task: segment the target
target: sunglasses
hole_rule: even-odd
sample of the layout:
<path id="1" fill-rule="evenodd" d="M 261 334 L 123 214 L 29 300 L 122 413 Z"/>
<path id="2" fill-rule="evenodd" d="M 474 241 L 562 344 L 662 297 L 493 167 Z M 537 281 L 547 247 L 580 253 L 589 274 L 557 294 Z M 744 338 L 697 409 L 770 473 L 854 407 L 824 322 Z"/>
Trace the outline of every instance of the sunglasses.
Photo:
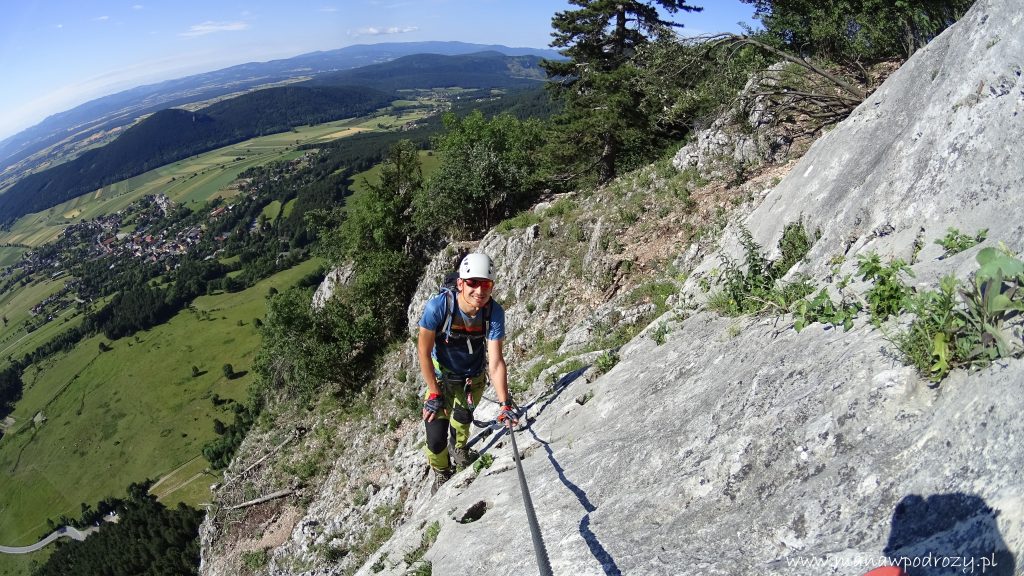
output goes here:
<path id="1" fill-rule="evenodd" d="M 465 285 L 472 289 L 479 288 L 489 290 L 493 288 L 494 282 L 488 279 L 471 279 L 464 279 L 463 281 Z"/>

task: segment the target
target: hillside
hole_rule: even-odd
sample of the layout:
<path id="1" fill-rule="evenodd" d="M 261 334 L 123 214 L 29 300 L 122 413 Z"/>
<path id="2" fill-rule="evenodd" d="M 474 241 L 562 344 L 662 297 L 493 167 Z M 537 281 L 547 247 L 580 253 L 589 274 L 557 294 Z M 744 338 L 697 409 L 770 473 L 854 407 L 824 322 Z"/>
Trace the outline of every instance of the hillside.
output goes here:
<path id="1" fill-rule="evenodd" d="M 701 136 L 716 148 L 685 147 L 675 158 L 624 176 L 604 187 L 555 198 L 491 231 L 479 244 L 452 247 L 436 255 L 409 310 L 409 326 L 459 250 L 478 249 L 494 257 L 500 270 L 496 296 L 508 312 L 506 349 L 519 399 L 530 415 L 516 436 L 554 574 L 862 574 L 891 558 L 911 563 L 909 574 L 961 574 L 963 562 L 1002 576 L 1014 575 L 1024 552 L 1024 515 L 1020 410 L 1024 409 L 1020 313 L 987 311 L 1007 323 L 1002 334 L 1016 352 L 985 366 L 952 369 L 940 382 L 906 364 L 895 342 L 915 323 L 910 312 L 872 322 L 881 281 L 860 270 L 863 260 L 903 258 L 909 272 L 898 276 L 923 295 L 951 274 L 966 291 L 992 277 L 978 274 L 978 255 L 1002 254 L 1016 262 L 1024 253 L 1021 206 L 1024 170 L 1018 158 L 1024 120 L 1023 45 L 1016 31 L 1020 8 L 1008 0 L 980 0 L 963 19 L 913 56 L 846 119 L 812 145 L 801 158 L 747 169 L 754 177 L 741 184 L 696 168 L 751 155 L 737 145 L 772 124 L 756 106 L 729 112 L 744 125 Z M 325 406 L 309 415 L 298 409 L 282 421 L 309 425 L 310 434 L 267 464 L 261 459 L 285 428 L 257 430 L 245 443 L 203 531 L 203 574 L 484 574 L 537 569 L 506 434 L 474 428 L 474 447 L 495 457 L 490 469 L 462 471 L 431 498 L 417 412 L 421 387 L 411 344 L 391 353 L 356 409 Z M 822 314 L 798 332 L 797 318 L 764 301 L 759 314 L 723 315 L 725 279 L 762 250 L 777 262 L 791 249 L 778 241 L 798 222 L 811 246 L 786 267 L 788 280 L 804 279 L 828 297 L 865 303 L 849 329 Z M 940 246 L 953 228 L 970 235 L 988 229 L 982 244 L 953 254 Z M 288 486 L 295 495 L 243 509 L 226 508 Z M 288 474 L 305 466 L 329 468 L 322 483 L 303 485 L 312 475 Z M 491 396 L 474 416 L 486 422 L 497 410 Z M 761 163 L 775 150 L 757 149 Z"/>
<path id="2" fill-rule="evenodd" d="M 198 112 L 170 109 L 159 111 L 128 130 L 112 143 L 85 153 L 75 160 L 25 177 L 0 196 L 0 225 L 7 225 L 23 215 L 44 210 L 75 197 L 181 159 L 257 136 L 285 131 L 295 126 L 319 123 L 346 117 L 363 115 L 388 104 L 391 97 L 379 91 L 357 87 L 282 87 L 266 89 L 214 104 Z"/>
<path id="3" fill-rule="evenodd" d="M 486 51 L 464 55 L 421 54 L 402 57 L 391 61 L 339 72 L 323 74 L 304 84 L 314 86 L 335 86 L 358 85 L 388 91 L 416 88 L 439 88 L 448 87 L 475 88 L 520 88 L 538 86 L 547 76 L 539 67 L 540 57 L 531 55 L 508 56 L 496 51 Z"/>
<path id="4" fill-rule="evenodd" d="M 74 160 L 30 175 L 18 181 L 0 196 L 0 226 L 9 225 L 23 215 L 44 210 L 74 197 L 180 159 L 257 136 L 285 131 L 299 125 L 321 123 L 345 117 L 365 114 L 389 104 L 391 98 L 386 93 L 402 90 L 456 87 L 471 89 L 513 89 L 536 88 L 544 78 L 536 56 L 508 56 L 492 51 L 459 56 L 429 54 L 404 57 L 391 62 L 367 66 L 347 72 L 326 74 L 314 81 L 297 86 L 269 88 L 218 102 L 194 112 L 171 108 L 159 111 L 127 130 L 111 143 L 84 153 Z"/>
<path id="5" fill-rule="evenodd" d="M 163 109 L 233 95 L 283 82 L 289 82 L 323 73 L 359 67 L 386 61 L 412 54 L 424 53 L 453 55 L 492 50 L 513 56 L 530 54 L 551 58 L 559 57 L 554 51 L 452 42 L 407 42 L 349 46 L 341 49 L 309 53 L 286 59 L 249 63 L 210 72 L 138 87 L 93 100 L 67 111 L 55 114 L 37 125 L 0 142 L 0 189 L 22 175 L 35 170 L 41 163 L 53 161 L 54 157 L 77 155 L 85 145 L 100 139 L 107 139 L 144 116 Z"/>

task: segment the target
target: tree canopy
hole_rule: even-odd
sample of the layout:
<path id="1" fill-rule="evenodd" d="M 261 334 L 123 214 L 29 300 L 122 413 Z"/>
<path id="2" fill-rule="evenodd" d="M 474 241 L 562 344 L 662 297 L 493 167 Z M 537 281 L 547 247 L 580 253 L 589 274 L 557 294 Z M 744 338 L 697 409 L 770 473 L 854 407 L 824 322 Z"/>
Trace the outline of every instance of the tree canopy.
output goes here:
<path id="1" fill-rule="evenodd" d="M 477 237 L 533 200 L 541 181 L 541 166 L 537 159 L 545 142 L 542 124 L 535 120 L 521 121 L 507 114 L 500 114 L 488 120 L 478 110 L 461 119 L 450 113 L 443 119 L 446 131 L 434 140 L 434 148 L 440 159 L 439 165 L 426 186 L 415 196 L 413 204 L 415 227 L 423 237 L 435 237 L 439 235 L 460 240 Z"/>
<path id="2" fill-rule="evenodd" d="M 644 95 L 636 88 L 640 70 L 633 59 L 639 49 L 656 36 L 665 34 L 683 24 L 662 18 L 659 8 L 670 14 L 700 11 L 699 7 L 688 5 L 685 0 L 628 1 L 606 0 L 571 0 L 579 9 L 557 12 L 552 20 L 554 39 L 551 44 L 569 59 L 565 61 L 545 60 L 542 65 L 554 81 L 552 86 L 565 105 L 565 113 L 559 118 L 561 142 L 555 149 L 573 148 L 576 154 L 559 156 L 556 160 L 578 175 L 597 169 L 597 182 L 604 183 L 615 177 L 626 163 L 629 168 L 636 164 L 636 158 L 650 152 L 651 140 L 657 137 L 651 119 L 640 105 Z"/>
<path id="3" fill-rule="evenodd" d="M 907 58 L 931 39 L 960 18 L 973 4 L 973 0 L 741 0 L 755 7 L 755 17 L 761 20 L 769 37 L 796 54 L 817 56 L 838 62 L 870 62 L 893 58 Z"/>

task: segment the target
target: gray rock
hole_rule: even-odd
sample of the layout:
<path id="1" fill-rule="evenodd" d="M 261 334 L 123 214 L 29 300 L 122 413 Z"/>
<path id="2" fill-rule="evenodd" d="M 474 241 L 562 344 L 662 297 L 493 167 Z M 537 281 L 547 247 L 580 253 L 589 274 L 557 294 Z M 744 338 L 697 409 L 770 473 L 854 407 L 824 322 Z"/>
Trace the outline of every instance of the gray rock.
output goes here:
<path id="1" fill-rule="evenodd" d="M 329 272 L 313 294 L 312 301 L 312 307 L 316 310 L 321 310 L 337 289 L 337 287 L 346 285 L 351 279 L 354 271 L 350 264 L 336 268 Z"/>
<path id="2" fill-rule="evenodd" d="M 921 522 L 924 518 L 900 518 L 901 505 L 921 499 L 960 501 L 964 523 L 940 525 L 931 538 L 949 543 L 945 555 L 982 550 L 985 542 L 998 542 L 1019 554 L 1024 544 L 1024 509 L 1020 495 L 1024 450 L 1020 442 L 1023 374 L 1021 361 L 1002 364 L 980 373 L 955 375 L 938 390 L 927 389 L 909 368 L 895 366 L 882 352 L 888 345 L 880 332 L 864 327 L 846 333 L 830 330 L 787 331 L 773 339 L 770 322 L 748 324 L 736 338 L 725 336 L 732 321 L 704 314 L 691 318 L 661 346 L 642 338 L 625 348 L 618 366 L 591 384 L 580 377 L 542 405 L 531 428 L 518 434 L 523 463 L 555 574 L 804 574 L 808 573 L 863 574 L 882 553 L 899 523 Z M 441 521 L 439 541 L 425 554 L 436 574 L 535 572 L 531 540 L 507 442 L 489 449 L 496 458 L 491 470 L 462 488 L 458 478 L 432 499 L 418 503 L 415 514 L 359 574 L 371 574 L 367 567 L 385 556 L 383 574 L 403 574 L 402 554 L 418 545 L 423 522 Z M 481 501 L 488 509 L 478 521 L 465 525 L 451 520 Z M 796 563 L 821 559 L 835 570 L 811 570 Z M 924 539 L 898 552 L 936 550 Z M 581 407 L 574 399 L 591 391 L 594 397 Z"/>
<path id="3" fill-rule="evenodd" d="M 1024 451 L 1020 415 L 1024 407 L 1024 361 L 1011 359 L 977 372 L 957 371 L 935 389 L 902 364 L 882 332 L 862 322 L 849 332 L 813 326 L 799 333 L 778 327 L 776 320 L 725 319 L 701 313 L 679 322 L 660 347 L 650 338 L 637 338 L 622 349 L 620 363 L 592 383 L 580 377 L 535 407 L 536 421 L 518 436 L 524 465 L 555 574 L 861 574 L 879 565 L 883 553 L 950 565 L 959 557 L 980 563 L 983 556 L 999 561 L 998 574 L 1013 574 L 1024 550 Z M 942 261 L 932 241 L 953 225 L 968 233 L 988 227 L 990 242 L 1003 241 L 1018 254 L 1022 248 L 1024 163 L 1020 162 L 1024 84 L 1016 71 L 1023 60 L 1020 5 L 1008 0 L 980 0 L 965 18 L 916 55 L 837 128 L 816 143 L 790 174 L 742 221 L 728 227 L 717 251 L 704 256 L 697 272 L 719 266 L 723 254 L 739 257 L 738 228 L 743 223 L 763 246 L 774 247 L 785 223 L 802 218 L 822 233 L 802 269 L 816 278 L 826 277 L 834 256 L 852 257 L 873 250 L 907 259 L 923 226 L 925 244 L 915 268 L 919 282 L 929 284 L 948 272 L 966 278 L 976 249 Z M 494 438 L 485 449 L 496 456 L 491 472 L 447 486 L 433 499 L 418 501 L 413 516 L 359 573 L 405 573 L 403 554 L 419 544 L 423 522 L 441 521 L 440 537 L 424 556 L 437 574 L 470 574 L 535 570 L 531 541 L 507 443 Z M 486 512 L 470 525 L 453 520 L 482 501 Z M 960 568 L 932 566 L 922 574 L 960 574 Z M 574 400 L 592 390 L 593 398 L 582 406 Z"/>
<path id="4" fill-rule="evenodd" d="M 682 148 L 673 156 L 672 165 L 680 170 L 695 168 L 703 175 L 716 178 L 728 176 L 739 167 L 750 167 L 781 162 L 789 152 L 793 140 L 776 126 L 775 119 L 765 97 L 753 95 L 775 84 L 775 76 L 787 65 L 777 64 L 750 80 L 740 93 L 735 106 L 717 119 L 707 128 L 699 131 L 695 140 Z M 749 132 L 741 130 L 736 124 L 735 118 L 740 115 L 745 116 L 749 125 Z"/>
<path id="5" fill-rule="evenodd" d="M 782 320 L 732 319 L 670 311 L 619 350 L 620 361 L 605 375 L 581 369 L 565 374 L 573 361 L 591 363 L 601 351 L 568 358 L 542 372 L 525 402 L 532 424 L 516 436 L 555 574 L 862 574 L 879 565 L 881 554 L 945 561 L 999 552 L 996 574 L 1011 575 L 1024 554 L 1024 423 L 1024 360 L 1003 361 L 979 372 L 956 371 L 935 389 L 900 362 L 885 334 L 860 320 L 849 333 L 814 325 L 797 334 Z M 1019 254 L 1024 240 L 1024 163 L 1019 161 L 1024 107 L 1022 13 L 1018 1 L 979 0 L 967 16 L 896 71 L 850 118 L 820 140 L 786 177 L 716 241 L 694 247 L 676 259 L 680 270 L 692 270 L 679 302 L 700 300 L 700 279 L 728 256 L 738 258 L 740 224 L 772 251 L 785 224 L 800 218 L 822 234 L 800 269 L 819 281 L 829 275 L 834 257 L 844 256 L 843 273 L 852 270 L 854 256 L 872 251 L 909 258 L 915 238 L 925 241 L 914 269 L 920 284 L 932 286 L 943 274 L 970 275 L 977 249 L 939 260 L 941 249 L 931 243 L 953 225 L 966 233 L 989 227 L 989 246 L 1001 240 Z M 342 574 L 355 567 L 323 561 L 315 550 L 352 541 L 377 507 L 404 501 L 404 522 L 357 574 L 406 574 L 406 555 L 420 547 L 425 527 L 436 520 L 442 526 L 437 540 L 423 555 L 435 574 L 455 575 L 537 571 L 508 437 L 482 431 L 475 447 L 496 457 L 489 470 L 463 471 L 431 498 L 420 448 L 421 423 L 394 432 L 393 468 L 376 474 L 366 504 L 353 508 L 350 495 L 366 473 L 361 462 L 338 462 L 305 514 L 286 543 L 274 550 L 270 574 Z M 478 246 L 457 246 L 434 259 L 409 310 L 410 328 L 460 249 L 488 252 L 500 267 L 496 298 L 509 304 L 509 357 L 537 331 L 562 337 L 560 353 L 575 354 L 593 344 L 595 328 L 645 318 L 651 309 L 617 295 L 603 299 L 586 277 L 564 282 L 569 264 L 537 253 L 538 228 L 489 234 Z M 360 452 L 384 454 L 373 436 L 356 436 Z M 484 401 L 476 418 L 492 419 L 497 407 Z M 605 260 L 592 242 L 587 257 L 597 266 Z M 959 568 L 928 569 L 925 574 L 963 574 Z M 416 360 L 406 350 L 403 364 L 413 372 Z M 537 388 L 557 379 L 560 384 L 547 394 Z M 650 333 L 656 328 L 669 331 L 657 343 Z"/>

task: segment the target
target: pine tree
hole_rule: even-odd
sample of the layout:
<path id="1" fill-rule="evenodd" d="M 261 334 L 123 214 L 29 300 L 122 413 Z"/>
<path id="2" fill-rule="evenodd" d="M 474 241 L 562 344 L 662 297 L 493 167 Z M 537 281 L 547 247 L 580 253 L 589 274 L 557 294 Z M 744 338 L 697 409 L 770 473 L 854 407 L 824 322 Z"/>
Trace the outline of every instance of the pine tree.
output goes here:
<path id="1" fill-rule="evenodd" d="M 687 5 L 686 0 L 569 0 L 580 9 L 557 12 L 553 18 L 553 47 L 559 48 L 568 61 L 543 61 L 542 66 L 554 80 L 555 91 L 565 101 L 565 114 L 560 118 L 562 142 L 573 142 L 572 149 L 562 161 L 580 174 L 596 166 L 598 183 L 604 183 L 615 177 L 623 163 L 632 164 L 649 149 L 652 129 L 641 104 L 642 94 L 637 85 L 639 71 L 632 59 L 639 48 L 647 44 L 656 35 L 665 34 L 683 24 L 662 18 L 658 7 L 669 13 L 702 11 L 702 8 Z"/>
<path id="2" fill-rule="evenodd" d="M 892 58 L 907 58 L 938 34 L 958 20 L 973 4 L 973 0 L 821 0 L 740 0 L 755 7 L 755 17 L 764 23 L 768 38 L 789 51 L 806 56 L 813 56 L 840 63 L 869 63 Z"/>

